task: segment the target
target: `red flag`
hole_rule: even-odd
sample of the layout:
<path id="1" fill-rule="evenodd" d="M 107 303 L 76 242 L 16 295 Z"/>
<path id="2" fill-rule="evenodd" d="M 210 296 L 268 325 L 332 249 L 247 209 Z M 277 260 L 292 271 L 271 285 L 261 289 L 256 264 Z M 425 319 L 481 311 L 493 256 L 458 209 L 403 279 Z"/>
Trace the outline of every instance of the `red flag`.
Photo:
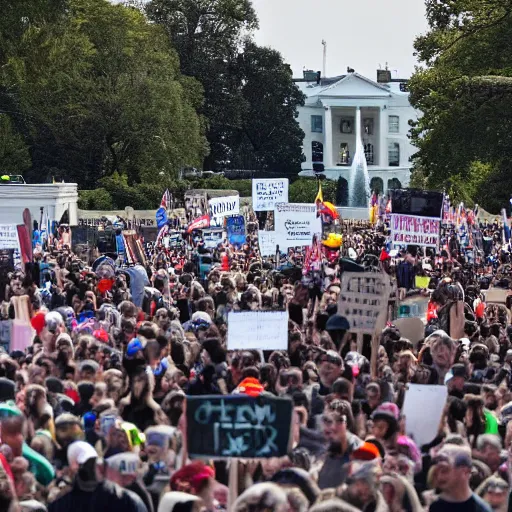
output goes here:
<path id="1" fill-rule="evenodd" d="M 188 226 L 187 233 L 191 233 L 193 230 L 206 228 L 210 226 L 210 218 L 208 215 L 204 215 L 200 217 L 191 222 L 192 223 Z"/>
<path id="2" fill-rule="evenodd" d="M 171 197 L 170 193 L 168 189 L 167 188 L 162 197 L 162 198 L 160 206 L 167 210 L 168 209 L 169 209 L 171 202 Z"/>

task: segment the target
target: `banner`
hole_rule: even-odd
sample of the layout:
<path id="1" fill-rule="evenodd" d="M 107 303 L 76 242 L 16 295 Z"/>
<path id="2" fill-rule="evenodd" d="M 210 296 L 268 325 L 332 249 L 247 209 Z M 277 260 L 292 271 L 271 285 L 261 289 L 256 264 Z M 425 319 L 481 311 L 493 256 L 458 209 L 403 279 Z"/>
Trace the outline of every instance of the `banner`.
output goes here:
<path id="1" fill-rule="evenodd" d="M 441 218 L 426 217 L 398 214 L 391 214 L 391 240 L 393 244 L 416 245 L 428 247 L 438 247 L 440 234 Z"/>
<path id="2" fill-rule="evenodd" d="M 242 215 L 228 217 L 226 223 L 227 237 L 230 244 L 235 245 L 242 245 L 246 243 L 245 220 Z"/>
<path id="3" fill-rule="evenodd" d="M 239 196 L 229 196 L 223 197 L 210 199 L 208 203 L 209 207 L 210 218 L 218 222 L 225 217 L 239 214 Z"/>
<path id="4" fill-rule="evenodd" d="M 276 203 L 288 203 L 288 198 L 289 180 L 285 178 L 281 179 L 252 179 L 252 199 L 253 211 L 263 211 L 274 210 Z"/>
<path id="5" fill-rule="evenodd" d="M 362 273 L 354 272 L 342 272 L 341 289 L 338 301 L 338 314 L 345 317 L 348 321 L 350 326 L 350 332 L 372 334 L 379 328 L 384 327 L 387 317 L 387 313 L 390 291 L 390 287 L 389 276 L 384 273 L 366 272 Z"/>
<path id="6" fill-rule="evenodd" d="M 167 213 L 164 207 L 160 207 L 156 212 L 156 221 L 158 229 L 160 229 L 166 224 L 168 220 Z"/>
<path id="7" fill-rule="evenodd" d="M 303 246 L 307 246 L 311 245 L 314 234 L 318 235 L 322 233 L 321 217 L 317 217 L 317 209 L 315 204 L 285 203 L 277 203 L 275 207 L 275 231 L 280 251 L 286 250 L 291 247 Z"/>
<path id="8" fill-rule="evenodd" d="M 188 227 L 187 232 L 190 233 L 194 230 L 198 230 L 206 228 L 210 226 L 210 218 L 208 215 L 204 215 L 200 217 L 191 222 L 189 226 Z"/>
<path id="9" fill-rule="evenodd" d="M 243 394 L 222 396 L 217 395 L 187 396 L 187 431 L 188 453 L 193 458 L 215 459 L 238 458 L 262 458 L 281 457 L 289 453 L 291 438 L 291 426 L 293 403 L 290 398 L 278 398 L 271 395 L 261 395 L 256 398 Z"/>
<path id="10" fill-rule="evenodd" d="M 228 323 L 227 342 L 228 350 L 288 350 L 288 320 L 289 316 L 287 311 L 244 311 L 242 312 L 228 312 Z"/>
<path id="11" fill-rule="evenodd" d="M 258 239 L 260 254 L 263 257 L 275 256 L 276 252 L 276 235 L 275 231 L 267 231 L 259 230 L 258 233 Z"/>
<path id="12" fill-rule="evenodd" d="M 18 238 L 18 233 L 16 224 L 2 224 L 0 227 L 0 250 L 8 249 L 12 249 L 19 250 L 20 246 Z"/>

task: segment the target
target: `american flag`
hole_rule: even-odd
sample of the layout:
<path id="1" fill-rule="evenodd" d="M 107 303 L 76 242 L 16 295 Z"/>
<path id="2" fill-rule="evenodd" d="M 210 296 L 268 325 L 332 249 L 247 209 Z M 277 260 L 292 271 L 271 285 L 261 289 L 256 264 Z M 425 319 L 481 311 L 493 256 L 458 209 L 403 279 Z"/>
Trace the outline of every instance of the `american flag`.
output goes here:
<path id="1" fill-rule="evenodd" d="M 166 209 L 167 211 L 170 207 L 172 198 L 170 193 L 168 189 L 167 188 L 162 197 L 161 204 L 160 206 Z"/>

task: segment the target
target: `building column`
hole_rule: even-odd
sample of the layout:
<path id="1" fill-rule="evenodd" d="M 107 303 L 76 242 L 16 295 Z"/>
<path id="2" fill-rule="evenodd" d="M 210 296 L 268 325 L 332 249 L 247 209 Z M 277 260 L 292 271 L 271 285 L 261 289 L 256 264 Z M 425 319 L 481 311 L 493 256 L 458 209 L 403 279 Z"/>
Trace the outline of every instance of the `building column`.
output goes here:
<path id="1" fill-rule="evenodd" d="M 323 159 L 324 167 L 329 168 L 333 166 L 333 146 L 332 123 L 332 112 L 331 107 L 325 107 L 324 118 L 324 155 Z"/>
<path id="2" fill-rule="evenodd" d="M 387 155 L 388 151 L 387 150 L 387 110 L 381 107 L 379 117 L 379 156 L 378 165 L 381 167 L 388 167 Z"/>

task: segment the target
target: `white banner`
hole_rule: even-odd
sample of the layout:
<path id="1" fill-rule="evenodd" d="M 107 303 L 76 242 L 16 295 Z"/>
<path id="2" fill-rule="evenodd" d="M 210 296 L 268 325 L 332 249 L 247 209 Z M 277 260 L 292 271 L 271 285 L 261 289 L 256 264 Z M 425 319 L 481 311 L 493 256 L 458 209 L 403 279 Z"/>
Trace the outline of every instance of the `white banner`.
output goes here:
<path id="1" fill-rule="evenodd" d="M 416 245 L 428 247 L 439 247 L 439 242 L 441 219 L 439 218 L 423 217 L 411 215 L 397 214 L 391 214 L 391 237 L 393 244 L 408 245 Z"/>
<path id="2" fill-rule="evenodd" d="M 275 231 L 267 231 L 259 230 L 258 233 L 258 239 L 260 252 L 261 256 L 275 256 L 276 252 L 276 235 Z"/>
<path id="3" fill-rule="evenodd" d="M 317 209 L 315 204 L 287 203 L 277 203 L 275 206 L 275 226 L 276 240 L 279 246 L 281 252 L 286 250 L 291 247 L 306 246 L 311 245 L 314 234 L 321 235 L 322 231 L 321 219 L 317 215 Z"/>
<path id="4" fill-rule="evenodd" d="M 217 220 L 222 219 L 227 216 L 238 215 L 240 211 L 239 204 L 239 196 L 229 196 L 225 197 L 215 198 L 210 199 L 208 203 L 209 207 L 209 212 L 211 219 Z"/>
<path id="5" fill-rule="evenodd" d="M 389 277 L 386 273 L 368 272 L 361 273 L 353 272 L 343 272 L 338 303 L 338 314 L 345 317 L 348 321 L 350 326 L 350 332 L 373 334 L 379 327 L 384 327 L 387 317 L 387 311 L 390 292 L 390 286 Z"/>
<path id="6" fill-rule="evenodd" d="M 285 178 L 281 179 L 252 179 L 252 199 L 253 211 L 263 211 L 274 210 L 276 203 L 287 203 L 288 201 L 289 180 Z"/>
<path id="7" fill-rule="evenodd" d="M 244 311 L 242 312 L 228 312 L 227 350 L 288 350 L 288 311 Z"/>
<path id="8" fill-rule="evenodd" d="M 19 250 L 20 249 L 18 237 L 17 226 L 14 224 L 4 224 L 0 226 L 0 250 L 11 249 Z"/>

